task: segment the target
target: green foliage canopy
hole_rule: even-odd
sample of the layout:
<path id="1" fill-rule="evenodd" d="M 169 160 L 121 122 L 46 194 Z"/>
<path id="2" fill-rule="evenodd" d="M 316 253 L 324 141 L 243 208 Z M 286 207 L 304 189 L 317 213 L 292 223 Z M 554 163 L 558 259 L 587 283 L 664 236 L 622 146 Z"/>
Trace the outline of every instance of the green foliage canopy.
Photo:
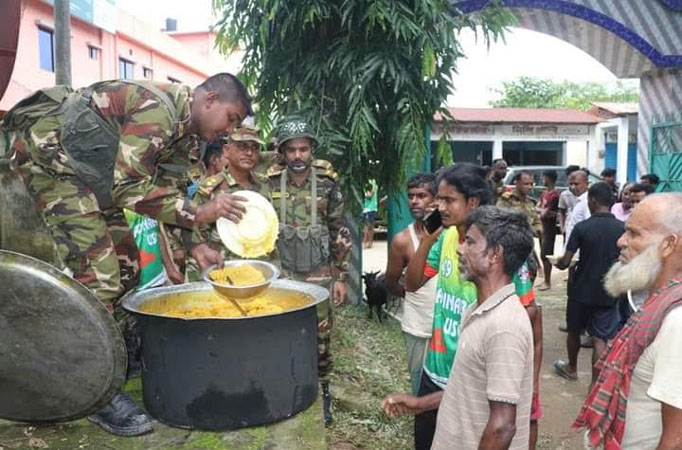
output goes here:
<path id="1" fill-rule="evenodd" d="M 607 102 L 638 102 L 639 97 L 636 84 L 629 82 L 618 81 L 615 88 L 609 88 L 606 84 L 593 82 L 584 82 L 580 83 L 568 81 L 557 82 L 547 79 L 522 76 L 516 80 L 503 82 L 502 87 L 494 90 L 501 96 L 498 100 L 491 102 L 494 107 L 554 108 L 589 110 L 592 102 L 600 101 Z"/>
<path id="2" fill-rule="evenodd" d="M 214 9 L 222 14 L 216 26 L 219 48 L 226 54 L 239 47 L 244 50 L 243 67 L 240 76 L 248 85 L 258 106 L 257 123 L 268 132 L 284 118 L 299 117 L 308 120 L 316 129 L 322 141 L 320 156 L 331 159 L 343 176 L 345 191 L 358 206 L 362 199 L 362 187 L 371 176 L 387 191 L 401 189 L 409 167 L 420 167 L 428 144 L 425 129 L 436 111 L 449 116 L 444 104 L 452 89 L 451 75 L 462 52 L 455 32 L 466 27 L 477 29 L 486 43 L 496 40 L 514 20 L 510 13 L 496 7 L 490 7 L 472 17 L 451 11 L 448 0 L 214 0 Z"/>

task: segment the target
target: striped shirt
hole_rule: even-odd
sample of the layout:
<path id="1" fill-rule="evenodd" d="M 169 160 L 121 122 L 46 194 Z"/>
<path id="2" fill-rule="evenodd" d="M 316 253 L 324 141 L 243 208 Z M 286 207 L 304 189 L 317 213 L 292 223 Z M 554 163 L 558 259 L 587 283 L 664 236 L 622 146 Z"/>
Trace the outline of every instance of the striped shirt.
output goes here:
<path id="1" fill-rule="evenodd" d="M 502 402 L 516 405 L 516 432 L 509 449 L 528 449 L 533 373 L 533 341 L 531 325 L 525 309 L 514 292 L 514 284 L 509 284 L 499 290 L 481 305 L 473 304 L 466 310 L 462 321 L 459 344 L 450 376 L 438 414 L 432 450 L 459 449 L 477 449 L 489 418 L 489 401 Z"/>

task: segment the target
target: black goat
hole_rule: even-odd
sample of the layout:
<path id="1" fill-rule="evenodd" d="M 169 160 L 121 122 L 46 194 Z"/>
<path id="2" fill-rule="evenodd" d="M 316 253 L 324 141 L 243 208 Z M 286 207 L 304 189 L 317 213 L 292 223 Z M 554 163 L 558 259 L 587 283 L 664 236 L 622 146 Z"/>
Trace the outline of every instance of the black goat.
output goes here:
<path id="1" fill-rule="evenodd" d="M 372 309 L 375 309 L 377 317 L 380 323 L 382 322 L 382 306 L 387 304 L 388 295 L 385 283 L 385 274 L 380 274 L 379 270 L 375 272 L 365 272 L 362 277 L 365 283 L 365 293 L 367 300 L 369 312 L 369 318 L 371 321 L 372 315 Z"/>

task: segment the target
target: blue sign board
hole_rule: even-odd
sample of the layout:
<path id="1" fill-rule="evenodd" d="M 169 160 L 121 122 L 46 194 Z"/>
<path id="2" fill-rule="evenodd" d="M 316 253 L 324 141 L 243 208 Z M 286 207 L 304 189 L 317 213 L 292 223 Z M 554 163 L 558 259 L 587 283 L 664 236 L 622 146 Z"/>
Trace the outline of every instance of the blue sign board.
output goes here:
<path id="1" fill-rule="evenodd" d="M 72 15 L 84 21 L 113 33 L 116 29 L 116 0 L 70 0 L 70 10 Z M 54 5 L 54 0 L 44 0 L 49 4 Z"/>

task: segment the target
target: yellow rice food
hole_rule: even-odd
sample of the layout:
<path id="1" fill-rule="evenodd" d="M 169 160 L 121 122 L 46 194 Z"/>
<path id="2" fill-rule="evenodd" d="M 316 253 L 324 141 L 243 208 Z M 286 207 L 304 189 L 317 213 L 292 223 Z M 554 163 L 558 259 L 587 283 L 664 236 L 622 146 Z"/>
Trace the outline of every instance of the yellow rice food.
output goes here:
<path id="1" fill-rule="evenodd" d="M 213 305 L 197 306 L 190 308 L 177 307 L 166 310 L 163 314 L 168 316 L 190 318 L 213 317 L 238 317 L 242 314 L 236 309 L 232 303 L 225 299 L 215 301 Z M 270 314 L 276 314 L 285 310 L 280 306 L 269 303 L 266 298 L 258 298 L 250 302 L 240 305 L 248 316 L 256 316 Z"/>
<path id="2" fill-rule="evenodd" d="M 225 318 L 242 316 L 230 300 L 214 292 L 201 292 L 197 293 L 189 293 L 173 294 L 163 298 L 150 301 L 140 307 L 140 311 L 148 313 L 188 319 L 205 318 Z M 249 300 L 236 300 L 249 316 L 258 316 L 276 314 L 288 310 L 298 308 L 311 302 L 311 298 L 302 293 L 276 288 L 272 288 L 264 293 Z"/>
<path id="3" fill-rule="evenodd" d="M 230 266 L 214 270 L 209 273 L 210 278 L 215 282 L 222 284 L 232 284 L 236 286 L 243 286 L 254 285 L 265 281 L 265 277 L 259 270 L 248 264 L 240 264 L 242 265 Z M 232 283 L 227 280 L 228 276 Z"/>

